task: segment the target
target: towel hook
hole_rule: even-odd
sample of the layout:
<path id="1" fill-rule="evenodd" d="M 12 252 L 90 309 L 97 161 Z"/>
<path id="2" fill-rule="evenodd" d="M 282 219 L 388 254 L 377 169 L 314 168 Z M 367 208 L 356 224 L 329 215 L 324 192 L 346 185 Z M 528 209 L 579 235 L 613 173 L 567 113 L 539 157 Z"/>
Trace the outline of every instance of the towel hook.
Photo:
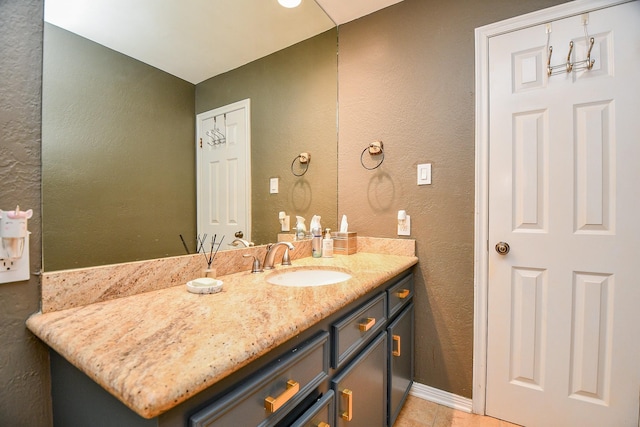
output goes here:
<path id="1" fill-rule="evenodd" d="M 305 175 L 308 170 L 310 162 L 310 153 L 306 152 L 303 152 L 294 158 L 291 164 L 291 171 L 293 175 L 299 177 Z M 301 169 L 303 165 L 305 166 L 300 174 L 297 174 L 294 170 L 294 166 L 296 162 L 297 161 L 299 162 Z"/>
<path id="2" fill-rule="evenodd" d="M 384 154 L 383 141 L 377 140 L 369 144 L 362 152 L 360 158 L 361 165 L 368 170 L 373 170 L 377 168 L 381 165 L 385 158 Z M 367 167 L 364 163 L 364 154 L 368 151 L 371 156 L 376 156 L 381 155 L 379 162 L 375 166 L 371 167 Z"/>

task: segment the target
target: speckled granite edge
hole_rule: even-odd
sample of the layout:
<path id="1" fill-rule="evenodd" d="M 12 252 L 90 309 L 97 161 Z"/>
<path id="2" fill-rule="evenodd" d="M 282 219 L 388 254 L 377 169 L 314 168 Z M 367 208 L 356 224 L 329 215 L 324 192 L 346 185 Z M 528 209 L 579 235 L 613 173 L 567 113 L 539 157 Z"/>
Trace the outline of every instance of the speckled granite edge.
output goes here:
<path id="1" fill-rule="evenodd" d="M 179 285 L 201 276 L 206 264 L 203 255 L 198 254 L 155 259 L 150 260 L 44 273 L 42 277 L 42 287 L 41 312 L 46 313 L 73 308 Z M 254 255 L 262 262 L 266 251 L 265 246 L 249 247 L 218 252 L 213 266 L 218 276 L 230 274 L 250 269 L 251 261 L 242 256 L 246 254 Z M 358 252 L 374 253 L 405 256 L 415 256 L 415 239 L 400 239 L 365 237 L 358 237 Z M 311 256 L 311 243 L 309 239 L 301 242 L 294 242 L 296 249 L 289 254 L 293 260 Z"/>

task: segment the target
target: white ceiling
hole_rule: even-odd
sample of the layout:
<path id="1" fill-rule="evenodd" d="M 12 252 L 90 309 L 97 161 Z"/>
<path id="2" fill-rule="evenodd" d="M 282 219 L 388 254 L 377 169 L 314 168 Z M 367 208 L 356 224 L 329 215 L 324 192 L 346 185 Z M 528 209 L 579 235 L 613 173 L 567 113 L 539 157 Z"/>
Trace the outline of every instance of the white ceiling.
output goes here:
<path id="1" fill-rule="evenodd" d="M 299 8 L 285 9 L 273 0 L 45 0 L 45 21 L 132 57 L 195 84 L 312 37 L 333 27 L 351 21 L 402 0 L 316 0 L 331 18 L 327 17 L 313 0 L 303 0 Z"/>

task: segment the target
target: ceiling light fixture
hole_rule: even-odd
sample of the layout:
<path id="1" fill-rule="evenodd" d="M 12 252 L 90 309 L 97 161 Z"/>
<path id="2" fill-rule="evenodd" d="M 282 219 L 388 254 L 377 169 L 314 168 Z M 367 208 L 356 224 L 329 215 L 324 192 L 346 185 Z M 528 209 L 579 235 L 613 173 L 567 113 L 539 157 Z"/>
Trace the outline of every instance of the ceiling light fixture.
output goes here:
<path id="1" fill-rule="evenodd" d="M 299 6 L 301 2 L 301 0 L 278 0 L 278 3 L 284 7 L 289 8 L 293 8 Z"/>

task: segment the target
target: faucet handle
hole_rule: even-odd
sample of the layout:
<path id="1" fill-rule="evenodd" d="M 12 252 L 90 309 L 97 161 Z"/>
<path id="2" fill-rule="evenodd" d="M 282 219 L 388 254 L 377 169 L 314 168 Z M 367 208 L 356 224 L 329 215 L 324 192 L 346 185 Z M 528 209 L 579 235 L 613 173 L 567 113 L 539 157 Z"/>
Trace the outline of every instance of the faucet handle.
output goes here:
<path id="1" fill-rule="evenodd" d="M 242 256 L 246 258 L 253 257 L 254 259 L 252 264 L 252 268 L 251 273 L 259 273 L 263 272 L 263 269 L 261 267 L 260 262 L 257 257 L 254 256 L 249 254 L 245 254 Z"/>

